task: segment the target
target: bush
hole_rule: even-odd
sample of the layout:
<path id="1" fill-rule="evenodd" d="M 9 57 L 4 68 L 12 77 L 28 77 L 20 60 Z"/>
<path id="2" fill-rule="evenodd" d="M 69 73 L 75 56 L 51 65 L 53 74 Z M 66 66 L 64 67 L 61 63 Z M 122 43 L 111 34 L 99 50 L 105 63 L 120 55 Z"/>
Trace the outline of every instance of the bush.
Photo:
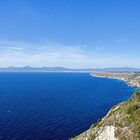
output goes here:
<path id="1" fill-rule="evenodd" d="M 140 91 L 138 91 L 133 94 L 133 99 L 140 102 Z"/>

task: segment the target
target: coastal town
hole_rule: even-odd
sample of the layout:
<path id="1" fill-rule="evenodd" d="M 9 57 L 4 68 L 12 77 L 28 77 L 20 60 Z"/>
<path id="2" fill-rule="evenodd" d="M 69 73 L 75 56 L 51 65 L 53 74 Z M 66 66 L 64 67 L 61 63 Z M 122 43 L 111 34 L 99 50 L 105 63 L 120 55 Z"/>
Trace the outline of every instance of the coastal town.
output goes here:
<path id="1" fill-rule="evenodd" d="M 91 75 L 97 77 L 107 78 L 111 78 L 120 80 L 124 81 L 130 85 L 130 86 L 134 86 L 135 87 L 140 88 L 140 72 L 92 72 Z"/>

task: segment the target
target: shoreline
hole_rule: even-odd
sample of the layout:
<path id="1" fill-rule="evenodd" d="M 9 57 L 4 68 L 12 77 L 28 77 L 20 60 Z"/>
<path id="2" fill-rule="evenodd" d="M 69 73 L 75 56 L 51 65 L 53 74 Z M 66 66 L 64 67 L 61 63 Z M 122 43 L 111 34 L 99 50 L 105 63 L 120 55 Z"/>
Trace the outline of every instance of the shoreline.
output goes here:
<path id="1" fill-rule="evenodd" d="M 116 105 L 114 105 L 102 119 L 96 123 L 92 124 L 89 129 L 85 131 L 77 136 L 71 139 L 72 140 L 125 140 L 123 139 L 128 140 L 132 139 L 139 140 L 140 134 L 140 130 L 139 129 L 140 125 L 139 121 L 140 122 L 139 118 L 140 108 L 139 103 L 140 105 L 140 92 L 135 92 L 132 97 L 127 100 L 120 103 Z"/>
<path id="2" fill-rule="evenodd" d="M 135 88 L 139 90 L 140 88 L 140 83 L 139 83 L 135 81 L 135 82 L 133 81 L 129 81 L 124 78 L 117 77 L 105 75 L 101 75 L 98 73 L 99 74 L 95 73 L 90 73 L 91 76 L 101 78 L 106 78 L 119 80 L 125 82 L 127 85 L 133 87 L 131 88 Z M 108 73 L 109 73 L 109 72 L 108 71 Z"/>
<path id="3" fill-rule="evenodd" d="M 121 118 L 126 118 L 127 121 L 131 121 L 127 119 L 128 115 L 124 113 L 125 108 L 129 107 L 125 104 L 129 104 L 132 105 L 129 102 L 131 101 L 133 103 L 137 102 L 136 99 L 134 101 L 130 98 L 132 98 L 131 96 L 128 100 L 125 100 L 120 103 L 119 103 L 111 108 L 109 110 L 107 113 L 100 121 L 93 124 L 92 124 L 90 128 L 77 136 L 71 139 L 72 140 L 104 140 L 102 139 L 111 140 L 121 140 L 120 138 L 118 139 L 119 136 L 116 137 L 116 132 L 117 134 L 117 135 L 121 135 L 121 137 L 123 137 L 127 139 L 131 137 L 132 138 L 136 135 L 135 133 L 130 135 L 130 133 L 127 137 L 128 132 L 129 132 L 133 130 L 130 125 L 129 127 L 123 126 L 121 129 L 120 125 L 122 125 L 122 122 L 121 122 L 123 119 Z M 139 92 L 140 88 L 140 81 L 133 81 L 133 79 L 132 79 L 128 81 L 128 80 L 124 78 L 119 76 L 120 77 L 110 75 L 106 75 L 106 73 L 94 73 L 89 73 L 91 76 L 101 78 L 106 78 L 119 80 L 125 82 L 127 85 L 133 87 L 131 88 L 136 88 L 136 93 L 137 91 L 139 96 L 140 94 Z M 128 125 L 132 123 L 134 123 L 136 126 L 137 124 L 138 123 L 132 122 L 127 124 Z M 138 97 L 138 105 L 140 101 L 140 97 Z M 120 122 L 119 126 L 118 124 L 118 121 L 120 121 Z M 134 99 L 135 97 L 133 93 L 133 97 Z M 115 118 L 117 121 L 116 120 L 114 124 L 114 122 Z M 107 73 L 108 74 L 113 74 L 111 73 Z M 122 117 L 120 114 L 122 113 Z M 127 117 L 123 117 L 126 115 Z M 140 131 L 136 132 L 136 133 L 140 133 L 138 132 Z M 137 121 L 139 121 L 138 118 Z M 139 75 L 140 77 L 140 72 Z M 135 94 L 135 89 L 134 92 Z M 135 108 L 135 103 L 134 106 Z M 126 130 L 129 129 L 131 130 Z M 123 113 L 121 112 L 123 111 Z M 112 119 L 113 117 L 113 121 Z M 132 115 L 131 116 L 132 118 Z"/>

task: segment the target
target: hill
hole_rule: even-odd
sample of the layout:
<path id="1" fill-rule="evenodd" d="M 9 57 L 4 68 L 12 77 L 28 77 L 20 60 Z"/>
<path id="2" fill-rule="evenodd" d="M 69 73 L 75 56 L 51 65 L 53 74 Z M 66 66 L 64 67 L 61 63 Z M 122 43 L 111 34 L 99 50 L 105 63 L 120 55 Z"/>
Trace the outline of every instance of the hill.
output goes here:
<path id="1" fill-rule="evenodd" d="M 103 119 L 97 123 L 91 126 L 87 131 L 72 139 L 70 140 L 140 140 L 140 117 L 139 119 L 140 113 L 140 93 L 136 92 L 138 93 L 134 93 L 133 97 L 128 100 L 117 105 L 113 107 Z"/>

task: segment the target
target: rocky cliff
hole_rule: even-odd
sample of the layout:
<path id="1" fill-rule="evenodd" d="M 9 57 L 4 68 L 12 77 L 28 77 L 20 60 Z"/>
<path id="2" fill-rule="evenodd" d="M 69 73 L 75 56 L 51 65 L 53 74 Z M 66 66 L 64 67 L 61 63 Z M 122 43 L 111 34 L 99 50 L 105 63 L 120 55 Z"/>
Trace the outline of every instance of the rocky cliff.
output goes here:
<path id="1" fill-rule="evenodd" d="M 140 93 L 138 92 L 136 93 L 134 93 L 132 98 L 113 107 L 112 108 L 104 118 L 99 122 L 91 126 L 89 129 L 78 136 L 74 138 L 71 139 L 74 140 L 140 140 Z"/>

